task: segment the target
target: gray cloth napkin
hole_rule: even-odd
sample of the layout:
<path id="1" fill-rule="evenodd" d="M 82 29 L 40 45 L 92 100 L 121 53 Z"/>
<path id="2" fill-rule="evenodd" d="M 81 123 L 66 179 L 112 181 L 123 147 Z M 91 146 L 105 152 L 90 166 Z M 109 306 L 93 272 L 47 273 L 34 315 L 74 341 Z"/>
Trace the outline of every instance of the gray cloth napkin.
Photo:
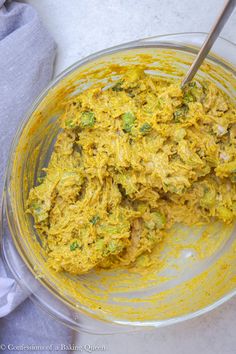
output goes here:
<path id="1" fill-rule="evenodd" d="M 35 10 L 29 5 L 14 1 L 0 0 L 0 195 L 3 189 L 3 177 L 6 166 L 10 144 L 18 126 L 25 113 L 35 98 L 51 79 L 53 71 L 53 66 L 56 46 L 49 34 L 42 24 Z M 2 261 L 0 257 L 0 318 L 6 315 L 10 312 L 22 301 L 26 298 L 27 294 L 22 291 L 13 279 L 7 275 Z"/>

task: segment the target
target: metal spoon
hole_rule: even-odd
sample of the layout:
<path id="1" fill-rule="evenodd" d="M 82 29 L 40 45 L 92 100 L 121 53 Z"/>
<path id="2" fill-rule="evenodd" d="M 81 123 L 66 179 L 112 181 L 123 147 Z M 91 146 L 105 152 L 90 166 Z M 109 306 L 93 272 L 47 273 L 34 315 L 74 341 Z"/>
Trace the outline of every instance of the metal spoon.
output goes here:
<path id="1" fill-rule="evenodd" d="M 181 88 L 182 87 L 187 83 L 192 80 L 199 68 L 209 52 L 215 41 L 218 37 L 225 24 L 232 13 L 236 5 L 236 0 L 227 0 L 221 12 L 207 37 L 200 50 L 194 61 L 188 71 L 186 75 L 181 84 Z"/>

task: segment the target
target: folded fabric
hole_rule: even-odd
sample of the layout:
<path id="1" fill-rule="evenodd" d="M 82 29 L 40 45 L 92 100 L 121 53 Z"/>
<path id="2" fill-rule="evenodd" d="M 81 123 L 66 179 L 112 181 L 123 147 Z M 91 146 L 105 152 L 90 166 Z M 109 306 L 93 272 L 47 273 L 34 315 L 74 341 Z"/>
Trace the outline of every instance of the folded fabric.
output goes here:
<path id="1" fill-rule="evenodd" d="M 35 10 L 29 5 L 14 1 L 10 1 L 0 0 L 0 147 L 1 151 L 0 156 L 0 195 L 3 189 L 3 175 L 7 162 L 9 149 L 12 139 L 21 120 L 35 98 L 51 79 L 53 72 L 53 68 L 56 47 L 54 42 L 40 20 Z M 19 303 L 25 299 L 28 294 L 22 291 L 16 283 L 14 279 L 10 277 L 8 272 L 6 272 L 2 261 L 0 257 L 0 317 L 4 316 L 13 310 Z"/>
<path id="2" fill-rule="evenodd" d="M 24 301 L 29 294 L 24 290 L 22 290 L 16 282 L 15 280 L 8 276 L 5 270 L 2 262 L 0 258 L 0 276 L 1 274 L 0 281 L 0 317 L 3 317 L 8 314 L 14 309 L 22 302 Z"/>

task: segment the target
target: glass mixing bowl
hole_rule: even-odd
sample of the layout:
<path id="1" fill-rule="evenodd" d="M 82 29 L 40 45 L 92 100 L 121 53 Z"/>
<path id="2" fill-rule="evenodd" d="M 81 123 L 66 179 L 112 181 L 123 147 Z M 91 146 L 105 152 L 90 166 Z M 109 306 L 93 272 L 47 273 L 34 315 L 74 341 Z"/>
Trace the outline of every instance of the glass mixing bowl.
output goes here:
<path id="1" fill-rule="evenodd" d="M 97 81 L 101 80 L 109 82 L 119 77 L 117 69 L 120 65 L 142 63 L 148 73 L 162 75 L 168 75 L 178 78 L 183 76 L 206 37 L 205 33 L 184 33 L 153 37 L 125 44 L 102 51 L 79 61 L 63 72 L 42 92 L 26 115 L 13 141 L 7 169 L 2 209 L 2 251 L 5 262 L 21 286 L 29 292 L 29 296 L 45 309 L 50 314 L 76 330 L 81 330 L 93 333 L 110 333 L 130 331 L 151 327 L 158 327 L 189 319 L 206 312 L 224 302 L 236 293 L 236 246 L 234 227 L 215 224 L 199 228 L 187 228 L 180 225 L 174 228 L 158 254 L 156 270 L 140 272 L 121 270 L 112 270 L 94 271 L 86 275 L 76 276 L 54 272 L 48 268 L 44 251 L 39 238 L 34 229 L 32 217 L 25 213 L 25 205 L 29 190 L 36 182 L 42 170 L 47 164 L 57 135 L 60 130 L 58 118 L 62 111 L 64 102 L 70 97 Z M 236 45 L 219 37 L 197 76 L 212 80 L 235 100 L 236 74 Z M 158 267 L 160 259 L 165 261 Z"/>

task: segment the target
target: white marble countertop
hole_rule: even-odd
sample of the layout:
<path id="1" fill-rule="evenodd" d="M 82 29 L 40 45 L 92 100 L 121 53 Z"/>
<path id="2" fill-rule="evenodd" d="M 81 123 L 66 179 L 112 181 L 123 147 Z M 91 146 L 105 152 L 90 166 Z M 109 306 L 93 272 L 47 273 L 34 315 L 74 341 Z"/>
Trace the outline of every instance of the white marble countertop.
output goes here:
<path id="1" fill-rule="evenodd" d="M 45 0 L 38 1 L 28 0 L 26 2 L 36 7 L 41 15 L 43 21 L 54 37 L 58 45 L 58 54 L 55 70 L 56 74 L 80 58 L 104 48 L 135 39 L 161 34 L 190 31 L 208 31 L 223 2 L 223 0 L 130 0 Z M 225 304 L 213 311 L 207 314 L 189 321 L 168 327 L 131 335 L 97 336 L 85 334 L 79 334 L 77 338 L 77 345 L 88 344 L 92 345 L 96 344 L 105 345 L 107 354 L 135 353 L 182 354 L 196 353 L 211 354 L 236 354 L 236 297 Z M 0 321 L 0 342 L 21 344 L 46 344 L 71 343 L 73 339 L 71 331 L 50 318 L 28 300 L 13 313 Z M 236 43 L 236 11 L 222 32 L 222 36 Z"/>
<path id="2" fill-rule="evenodd" d="M 102 49 L 133 40 L 163 34 L 182 32 L 208 32 L 211 25 L 214 21 L 224 0 L 152 0 L 42 0 L 38 1 L 32 0 L 25 0 L 38 9 L 44 23 L 54 37 L 58 45 L 58 54 L 56 66 L 56 74 L 60 72 L 78 59 Z M 222 36 L 232 41 L 236 41 L 236 12 L 229 20 L 226 27 L 222 32 Z"/>

